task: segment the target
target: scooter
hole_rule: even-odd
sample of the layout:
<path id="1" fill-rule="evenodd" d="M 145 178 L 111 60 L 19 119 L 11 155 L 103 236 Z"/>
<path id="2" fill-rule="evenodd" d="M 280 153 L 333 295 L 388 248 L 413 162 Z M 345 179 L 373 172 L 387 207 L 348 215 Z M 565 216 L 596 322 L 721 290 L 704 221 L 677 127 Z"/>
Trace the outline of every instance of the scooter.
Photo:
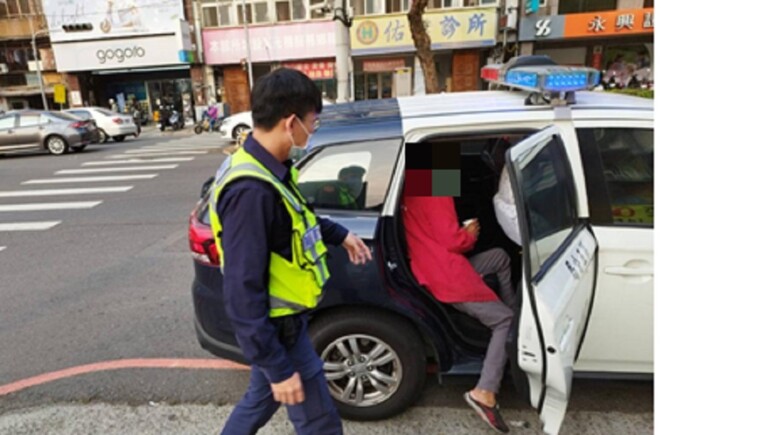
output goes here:
<path id="1" fill-rule="evenodd" d="M 210 118 L 206 117 L 205 118 L 197 122 L 194 127 L 194 131 L 196 134 L 200 134 L 204 131 L 210 131 Z M 223 121 L 223 118 L 217 118 L 213 124 L 213 128 L 212 132 L 215 132 L 219 130 Z"/>
<path id="2" fill-rule="evenodd" d="M 159 127 L 161 131 L 165 131 L 165 127 L 169 127 L 174 130 L 178 130 L 184 127 L 184 123 L 183 118 L 181 113 L 176 110 L 172 107 L 165 107 L 160 110 L 160 114 Z"/>

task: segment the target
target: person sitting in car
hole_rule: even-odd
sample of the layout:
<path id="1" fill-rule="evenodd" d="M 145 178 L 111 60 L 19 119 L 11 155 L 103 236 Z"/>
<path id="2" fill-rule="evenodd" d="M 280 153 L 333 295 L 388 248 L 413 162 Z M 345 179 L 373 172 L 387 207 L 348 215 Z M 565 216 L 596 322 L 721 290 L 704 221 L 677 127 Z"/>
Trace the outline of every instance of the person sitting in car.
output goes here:
<path id="1" fill-rule="evenodd" d="M 507 363 L 506 340 L 516 313 L 512 309 L 514 297 L 514 292 L 511 280 L 510 259 L 504 250 L 496 248 L 479 253 L 468 259 L 463 254 L 473 250 L 481 229 L 478 220 L 474 219 L 460 226 L 452 197 L 405 196 L 402 209 L 407 244 L 410 255 L 412 272 L 419 282 L 437 299 L 475 318 L 493 331 L 484 360 L 480 378 L 475 388 L 464 394 L 465 400 L 487 424 L 496 430 L 505 433 L 510 430 L 501 416 L 496 398 Z M 500 285 L 499 296 L 482 279 L 483 274 L 497 274 Z"/>

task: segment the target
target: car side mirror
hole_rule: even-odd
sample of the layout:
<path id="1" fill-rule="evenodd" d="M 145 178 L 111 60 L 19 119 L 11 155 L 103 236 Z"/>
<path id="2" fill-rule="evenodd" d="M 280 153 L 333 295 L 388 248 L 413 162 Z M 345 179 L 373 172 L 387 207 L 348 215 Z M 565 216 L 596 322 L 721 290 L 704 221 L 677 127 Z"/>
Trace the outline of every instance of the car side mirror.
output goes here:
<path id="1" fill-rule="evenodd" d="M 200 198 L 203 198 L 207 194 L 211 187 L 216 177 L 212 176 L 211 175 L 202 185 L 200 194 Z"/>

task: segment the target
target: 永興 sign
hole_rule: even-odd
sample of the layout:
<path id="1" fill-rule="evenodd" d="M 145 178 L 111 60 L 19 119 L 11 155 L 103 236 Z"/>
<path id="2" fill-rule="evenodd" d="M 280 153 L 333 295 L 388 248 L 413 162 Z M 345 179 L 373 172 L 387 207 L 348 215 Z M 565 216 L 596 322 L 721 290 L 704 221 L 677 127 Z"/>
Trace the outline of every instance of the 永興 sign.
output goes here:
<path id="1" fill-rule="evenodd" d="M 572 14 L 548 16 L 529 16 L 521 19 L 519 40 L 524 41 L 549 40 L 573 38 L 609 37 L 628 35 L 651 34 L 654 30 L 654 8 L 641 9 L 601 11 L 579 14 Z"/>

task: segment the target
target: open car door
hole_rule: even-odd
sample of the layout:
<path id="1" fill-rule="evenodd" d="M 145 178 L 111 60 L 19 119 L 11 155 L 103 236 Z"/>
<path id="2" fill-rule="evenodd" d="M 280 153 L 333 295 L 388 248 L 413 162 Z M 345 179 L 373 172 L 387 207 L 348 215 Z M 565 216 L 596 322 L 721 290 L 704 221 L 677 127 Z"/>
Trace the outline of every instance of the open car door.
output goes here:
<path id="1" fill-rule="evenodd" d="M 507 346 L 517 390 L 527 396 L 532 406 L 537 409 L 545 433 L 557 433 L 563 421 L 571 390 L 573 368 L 586 328 L 592 304 L 595 285 L 597 242 L 588 223 L 578 218 L 575 186 L 570 165 L 558 128 L 551 126 L 527 138 L 507 151 L 505 170 L 509 171 L 517 212 L 523 250 L 523 277 L 518 292 L 519 318 L 508 336 Z"/>

